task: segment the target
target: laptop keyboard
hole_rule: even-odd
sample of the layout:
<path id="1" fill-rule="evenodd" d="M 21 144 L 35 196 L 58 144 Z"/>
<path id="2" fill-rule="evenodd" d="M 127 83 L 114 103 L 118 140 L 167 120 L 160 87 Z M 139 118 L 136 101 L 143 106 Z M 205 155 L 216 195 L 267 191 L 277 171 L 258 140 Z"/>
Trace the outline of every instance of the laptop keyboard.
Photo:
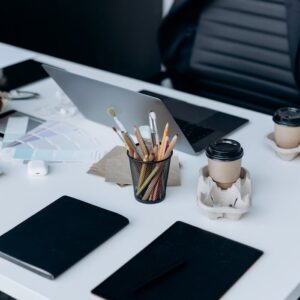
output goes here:
<path id="1" fill-rule="evenodd" d="M 188 103 L 168 96 L 155 93 L 144 90 L 141 93 L 160 99 L 165 105 L 173 117 L 187 139 L 196 153 L 198 153 L 203 150 L 212 142 L 225 136 L 249 121 L 246 119 L 242 118 L 204 107 Z"/>
<path id="2" fill-rule="evenodd" d="M 175 118 L 175 120 L 178 125 L 181 129 L 191 144 L 194 144 L 198 142 L 209 135 L 215 131 L 212 129 L 203 127 L 197 124 L 187 122 L 187 121 Z"/>

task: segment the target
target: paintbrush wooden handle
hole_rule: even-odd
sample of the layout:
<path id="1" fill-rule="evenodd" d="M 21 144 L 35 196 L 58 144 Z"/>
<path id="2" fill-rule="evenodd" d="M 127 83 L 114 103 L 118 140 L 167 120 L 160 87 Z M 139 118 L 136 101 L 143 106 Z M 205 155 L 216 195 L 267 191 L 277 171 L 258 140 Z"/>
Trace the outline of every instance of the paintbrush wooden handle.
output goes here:
<path id="1" fill-rule="evenodd" d="M 135 134 L 138 141 L 140 147 L 144 156 L 149 155 L 149 152 L 144 140 L 142 136 L 138 127 L 135 127 Z"/>
<path id="2" fill-rule="evenodd" d="M 138 152 L 137 151 L 135 144 L 133 143 L 127 132 L 123 132 L 122 134 L 125 141 L 128 147 L 129 152 L 133 152 L 129 154 L 133 155 L 133 153 L 136 153 L 137 159 L 142 160 Z"/>

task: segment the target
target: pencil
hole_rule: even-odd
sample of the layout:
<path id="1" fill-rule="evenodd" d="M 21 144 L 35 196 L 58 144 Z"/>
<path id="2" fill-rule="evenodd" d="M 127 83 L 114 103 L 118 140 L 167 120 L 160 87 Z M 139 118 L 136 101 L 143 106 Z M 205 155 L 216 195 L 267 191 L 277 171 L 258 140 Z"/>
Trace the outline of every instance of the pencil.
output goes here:
<path id="1" fill-rule="evenodd" d="M 149 152 L 144 140 L 142 136 L 138 127 L 137 128 L 136 126 L 134 131 L 138 142 L 144 156 L 149 155 Z"/>
<path id="2" fill-rule="evenodd" d="M 161 179 L 163 171 L 163 168 L 162 170 L 159 175 L 160 175 L 159 178 L 159 180 L 157 180 L 156 184 L 152 192 L 151 197 L 152 195 L 152 199 L 153 201 L 157 200 L 159 192 L 161 191 L 161 187 L 162 183 Z"/>
<path id="3" fill-rule="evenodd" d="M 142 191 L 146 188 L 151 181 L 159 171 L 161 168 L 161 166 L 156 166 L 152 171 L 150 174 L 144 181 L 140 188 L 138 189 L 137 194 L 138 195 L 140 195 Z"/>
<path id="4" fill-rule="evenodd" d="M 161 159 L 162 155 L 162 147 L 168 134 L 168 130 L 169 124 L 167 123 L 164 129 L 163 135 L 160 147 L 159 146 L 158 159 Z"/>
<path id="5" fill-rule="evenodd" d="M 146 171 L 147 167 L 147 164 L 145 163 L 143 163 L 141 169 L 138 182 L 138 186 L 137 188 L 139 189 L 145 178 Z M 144 157 L 143 162 L 147 162 L 148 160 L 148 155 L 144 155 L 146 156 Z"/>
<path id="6" fill-rule="evenodd" d="M 149 198 L 151 195 L 153 191 L 153 189 L 155 186 L 160 176 L 160 174 L 157 174 L 153 179 L 149 185 L 142 199 L 143 200 L 150 200 Z"/>
<path id="7" fill-rule="evenodd" d="M 170 143 L 168 148 L 167 149 L 165 154 L 164 155 L 163 159 L 164 159 L 168 158 L 171 153 L 173 150 L 177 142 L 178 138 L 178 134 L 175 134 Z"/>
<path id="8" fill-rule="evenodd" d="M 159 168 L 159 171 L 156 177 L 153 176 L 147 184 L 149 184 L 149 185 L 145 194 L 146 195 L 147 193 L 147 200 L 150 196 L 150 200 L 154 201 L 157 200 L 158 195 L 163 192 L 162 189 L 163 181 L 162 183 L 163 178 L 160 177 L 162 177 L 163 167 L 164 167 L 162 162 L 160 165 L 155 168 Z M 165 159 L 169 157 L 175 146 L 178 138 L 178 134 L 175 134 L 170 143 L 168 148 L 163 157 L 163 159 Z M 146 182 L 148 178 L 144 181 Z M 149 188 L 151 185 L 151 191 L 150 188 Z M 149 176 L 150 177 L 151 173 Z"/>
<path id="9" fill-rule="evenodd" d="M 157 199 L 158 193 L 160 191 L 162 182 L 160 181 L 162 180 L 157 180 L 157 181 L 150 196 L 149 200 L 151 200 L 153 201 Z M 169 139 L 169 137 L 164 135 L 164 137 L 161 145 L 160 152 L 160 156 L 158 158 L 159 161 L 163 159 L 165 154 Z"/>
<path id="10" fill-rule="evenodd" d="M 166 137 L 161 145 L 161 156 L 157 159 L 161 160 L 163 159 L 166 151 L 169 140 L 169 138 L 167 135 Z"/>
<path id="11" fill-rule="evenodd" d="M 147 164 L 147 167 L 145 173 L 145 177 L 143 178 L 147 178 L 149 176 L 153 169 L 155 165 L 156 164 Z M 155 161 L 155 156 L 153 152 L 151 152 L 148 159 L 149 162 L 153 162 L 154 159 Z"/>

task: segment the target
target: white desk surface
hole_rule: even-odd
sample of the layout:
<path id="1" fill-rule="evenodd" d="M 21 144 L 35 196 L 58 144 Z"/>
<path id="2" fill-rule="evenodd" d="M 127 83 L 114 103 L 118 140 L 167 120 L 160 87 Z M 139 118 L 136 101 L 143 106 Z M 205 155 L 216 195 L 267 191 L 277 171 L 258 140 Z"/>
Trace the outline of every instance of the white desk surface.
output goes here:
<path id="1" fill-rule="evenodd" d="M 254 183 L 253 206 L 249 214 L 238 221 L 222 220 L 209 220 L 199 209 L 196 204 L 196 191 L 199 168 L 207 163 L 204 153 L 196 157 L 178 152 L 182 165 L 182 186 L 168 188 L 166 200 L 156 205 L 146 205 L 139 203 L 134 199 L 132 187 L 121 188 L 104 182 L 103 178 L 86 174 L 89 164 L 82 163 L 52 164 L 49 175 L 43 178 L 30 178 L 27 174 L 25 165 L 17 163 L 0 162 L 0 167 L 5 173 L 0 179 L 0 234 L 4 233 L 16 225 L 63 195 L 68 195 L 119 213 L 130 219 L 129 225 L 63 274 L 54 281 L 46 279 L 5 260 L 0 258 L 0 290 L 20 299 L 28 300 L 43 299 L 81 300 L 90 299 L 90 291 L 142 249 L 178 219 L 204 229 L 263 250 L 264 254 L 250 270 L 227 292 L 223 299 L 250 300 L 266 299 L 279 300 L 285 299 L 298 284 L 300 280 L 300 240 L 299 236 L 300 222 L 300 181 L 299 177 L 300 157 L 290 163 L 281 160 L 265 145 L 264 138 L 273 128 L 272 120 L 270 116 L 191 95 L 62 60 L 18 49 L 20 59 L 31 57 L 97 79 L 137 91 L 141 89 L 146 89 L 172 96 L 186 101 L 240 116 L 249 119 L 251 123 L 229 136 L 241 142 L 245 152 L 243 164 L 250 172 Z M 57 88 L 51 78 L 31 85 L 27 89 L 41 93 L 42 98 L 37 100 L 14 102 L 9 107 L 37 115 L 42 107 L 55 107 L 57 100 L 54 95 Z M 119 143 L 118 139 L 109 128 L 84 120 L 79 115 L 74 118 L 95 133 L 101 135 L 106 144 L 103 149 L 107 150 Z M 5 62 L 2 55 L 7 55 L 7 61 L 18 58 L 15 47 L 0 44 L 0 54 L 2 67 Z"/>

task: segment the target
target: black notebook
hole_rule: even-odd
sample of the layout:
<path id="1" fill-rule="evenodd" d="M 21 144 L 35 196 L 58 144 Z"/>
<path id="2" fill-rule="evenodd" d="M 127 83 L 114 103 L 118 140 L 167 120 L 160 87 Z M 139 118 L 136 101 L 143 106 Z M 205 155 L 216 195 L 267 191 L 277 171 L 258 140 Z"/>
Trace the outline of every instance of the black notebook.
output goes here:
<path id="1" fill-rule="evenodd" d="M 160 236 L 101 284 L 92 291 L 93 295 L 101 298 L 113 300 L 126 299 L 139 299 L 143 300 L 162 299 L 183 300 L 181 299 L 210 300 L 219 299 L 249 268 L 262 254 L 262 251 L 200 229 L 182 222 L 176 222 Z"/>
<path id="2" fill-rule="evenodd" d="M 31 217 L 9 231 L 0 237 L 0 256 L 21 266 L 48 278 L 53 279 L 65 271 L 129 223 L 128 219 L 118 214 L 67 196 L 63 196 Z"/>

